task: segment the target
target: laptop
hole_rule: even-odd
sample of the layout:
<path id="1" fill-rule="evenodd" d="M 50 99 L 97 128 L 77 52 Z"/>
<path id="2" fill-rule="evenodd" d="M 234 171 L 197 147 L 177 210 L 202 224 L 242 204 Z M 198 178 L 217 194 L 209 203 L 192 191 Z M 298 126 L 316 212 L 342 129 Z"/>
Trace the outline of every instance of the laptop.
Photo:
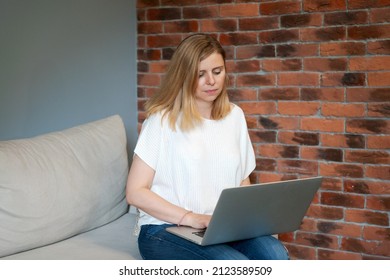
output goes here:
<path id="1" fill-rule="evenodd" d="M 173 226 L 166 229 L 169 232 L 203 246 L 240 240 L 263 236 L 295 231 L 299 228 L 304 217 L 317 191 L 321 187 L 322 177 L 307 178 L 258 184 L 242 187 L 224 189 L 219 198 L 208 227 L 200 230 L 185 226 Z"/>

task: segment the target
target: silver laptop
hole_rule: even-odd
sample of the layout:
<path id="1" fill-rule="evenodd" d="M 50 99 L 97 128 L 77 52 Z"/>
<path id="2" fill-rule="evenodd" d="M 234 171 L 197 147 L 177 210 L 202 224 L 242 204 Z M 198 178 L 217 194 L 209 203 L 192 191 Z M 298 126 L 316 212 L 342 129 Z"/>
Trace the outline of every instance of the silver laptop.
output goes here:
<path id="1" fill-rule="evenodd" d="M 220 196 L 208 227 L 204 230 L 195 229 L 190 227 L 182 226 L 173 226 L 166 229 L 169 232 L 196 243 L 203 246 L 234 241 L 252 238 L 265 235 L 270 235 L 294 231 L 298 229 L 305 214 L 322 182 L 322 177 L 309 178 L 292 180 L 250 185 L 251 186 L 224 189 Z"/>

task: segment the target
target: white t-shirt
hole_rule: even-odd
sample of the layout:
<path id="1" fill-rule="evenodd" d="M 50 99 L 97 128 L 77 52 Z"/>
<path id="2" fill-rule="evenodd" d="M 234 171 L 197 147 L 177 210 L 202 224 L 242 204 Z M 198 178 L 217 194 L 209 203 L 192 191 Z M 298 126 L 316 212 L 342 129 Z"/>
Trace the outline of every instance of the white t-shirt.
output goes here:
<path id="1" fill-rule="evenodd" d="M 234 104 L 233 109 L 223 120 L 204 120 L 201 126 L 187 132 L 183 132 L 178 127 L 175 132 L 170 128 L 167 118 L 162 119 L 162 113 L 154 114 L 144 121 L 140 135 L 134 152 L 148 165 L 155 170 L 155 176 L 152 184 L 151 190 L 170 202 L 193 212 L 203 214 L 212 214 L 222 189 L 239 186 L 242 181 L 249 176 L 256 166 L 254 151 L 248 134 L 246 121 L 242 109 Z M 164 222 L 140 211 L 138 226 L 146 224 L 163 224 Z"/>

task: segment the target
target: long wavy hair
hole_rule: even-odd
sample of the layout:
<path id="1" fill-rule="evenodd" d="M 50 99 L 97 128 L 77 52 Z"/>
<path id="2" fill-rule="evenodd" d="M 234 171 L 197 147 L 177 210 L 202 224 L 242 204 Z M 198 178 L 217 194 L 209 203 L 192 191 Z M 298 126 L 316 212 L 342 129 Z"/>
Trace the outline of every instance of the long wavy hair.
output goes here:
<path id="1" fill-rule="evenodd" d="M 195 100 L 195 93 L 198 85 L 199 73 L 199 66 L 200 62 L 212 54 L 217 53 L 222 55 L 225 68 L 225 81 L 221 93 L 214 102 L 211 114 L 211 119 L 218 120 L 223 118 L 230 112 L 231 108 L 227 92 L 228 76 L 226 72 L 226 55 L 224 50 L 218 41 L 210 35 L 204 34 L 194 34 L 184 39 L 179 45 L 175 51 L 168 65 L 166 73 L 159 89 L 145 104 L 147 116 L 159 112 L 163 112 L 163 118 L 168 117 L 170 127 L 175 131 L 177 125 L 182 131 L 187 131 L 193 128 L 202 122 L 202 118 L 197 108 Z"/>

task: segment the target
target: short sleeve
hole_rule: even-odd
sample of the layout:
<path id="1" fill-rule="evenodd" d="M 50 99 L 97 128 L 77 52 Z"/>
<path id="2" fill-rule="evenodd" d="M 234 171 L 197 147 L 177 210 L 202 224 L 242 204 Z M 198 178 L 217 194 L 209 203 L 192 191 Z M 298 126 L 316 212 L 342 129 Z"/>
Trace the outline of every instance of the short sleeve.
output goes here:
<path id="1" fill-rule="evenodd" d="M 252 143 L 249 136 L 246 120 L 243 112 L 240 109 L 241 113 L 240 115 L 241 119 L 241 127 L 240 144 L 241 154 L 242 172 L 243 172 L 242 176 L 242 180 L 246 179 L 253 171 L 256 167 L 256 162 L 255 155 Z"/>
<path id="2" fill-rule="evenodd" d="M 141 130 L 134 152 L 148 165 L 153 169 L 156 170 L 157 165 L 159 158 L 162 140 L 162 131 L 161 114 L 154 114 L 144 121 Z"/>

